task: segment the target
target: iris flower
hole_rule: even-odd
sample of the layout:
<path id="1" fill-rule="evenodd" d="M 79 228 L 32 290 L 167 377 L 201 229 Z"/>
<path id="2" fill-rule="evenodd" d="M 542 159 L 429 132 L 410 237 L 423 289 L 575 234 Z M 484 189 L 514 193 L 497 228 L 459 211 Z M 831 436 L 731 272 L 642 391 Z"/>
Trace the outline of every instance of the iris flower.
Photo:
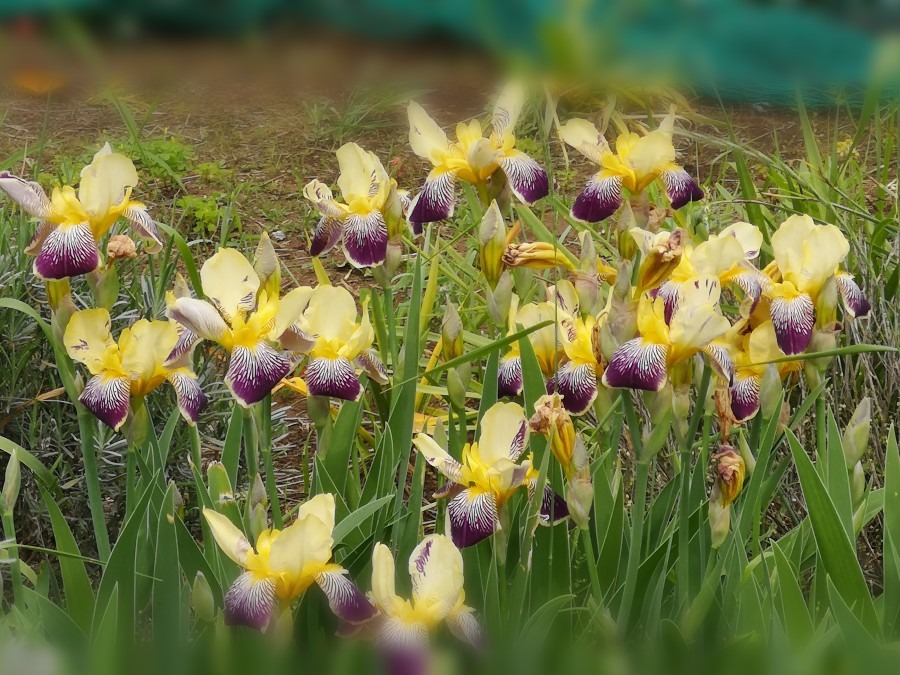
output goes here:
<path id="1" fill-rule="evenodd" d="M 419 104 L 410 101 L 408 113 L 410 127 L 409 138 L 413 152 L 433 165 L 420 194 L 412 202 L 409 218 L 416 234 L 420 233 L 422 224 L 442 220 L 451 216 L 454 210 L 456 181 L 460 180 L 475 185 L 481 191 L 486 191 L 487 182 L 499 171 L 516 197 L 527 204 L 532 204 L 549 193 L 549 182 L 545 170 L 534 160 L 515 148 L 516 137 L 513 132 L 524 103 L 524 91 L 518 85 L 512 84 L 504 88 L 494 109 L 489 137 L 484 138 L 481 123 L 476 119 L 468 123 L 459 123 L 456 128 L 456 142 L 450 142 L 444 132 Z"/>
<path id="2" fill-rule="evenodd" d="M 659 288 L 658 294 L 665 299 L 667 322 L 673 312 L 678 295 L 678 289 L 681 285 L 694 282 L 703 277 L 716 277 L 722 287 L 732 284 L 741 288 L 749 302 L 748 314 L 754 310 L 764 290 L 769 284 L 768 278 L 750 262 L 758 257 L 763 237 L 758 228 L 748 223 L 739 222 L 726 227 L 718 235 L 712 234 L 697 246 L 685 245 L 679 262 L 669 277 Z"/>
<path id="3" fill-rule="evenodd" d="M 767 295 L 771 301 L 770 314 L 779 346 L 786 355 L 803 353 L 810 344 L 816 320 L 816 302 L 827 283 L 833 279 L 843 302 L 846 313 L 852 317 L 866 316 L 871 306 L 852 276 L 838 269 L 849 253 L 849 244 L 839 229 L 833 225 L 816 225 L 810 216 L 804 214 L 791 216 L 781 224 L 771 239 L 776 271 L 776 279 L 767 290 Z"/>
<path id="4" fill-rule="evenodd" d="M 59 279 L 87 274 L 100 266 L 102 261 L 99 243 L 120 217 L 124 217 L 139 235 L 147 241 L 147 253 L 160 251 L 161 245 L 156 224 L 142 203 L 131 199 L 131 191 L 139 183 L 134 164 L 126 156 L 113 152 L 107 142 L 95 155 L 91 163 L 82 169 L 78 191 L 70 186 L 54 188 L 49 198 L 38 183 L 21 178 L 6 171 L 0 172 L 0 188 L 29 214 L 39 220 L 37 232 L 25 252 L 36 256 L 33 268 L 35 275 L 43 279 Z"/>
<path id="5" fill-rule="evenodd" d="M 726 349 L 715 342 L 731 328 L 729 322 L 720 312 L 718 306 L 720 287 L 717 278 L 705 277 L 679 288 L 677 303 L 670 321 L 666 323 L 664 298 L 652 299 L 645 294 L 639 302 L 637 320 L 639 336 L 627 341 L 614 351 L 602 378 L 604 385 L 615 388 L 628 388 L 658 392 L 666 383 L 670 369 L 701 352 L 706 354 L 714 368 L 726 381 L 731 382 L 732 367 L 730 355 Z"/>
<path id="6" fill-rule="evenodd" d="M 560 320 L 560 333 L 565 356 L 561 365 L 551 380 L 551 389 L 562 396 L 562 401 L 566 410 L 573 415 L 581 415 L 588 411 L 598 395 L 598 379 L 603 375 L 604 369 L 598 355 L 600 346 L 595 344 L 598 339 L 600 324 L 607 318 L 604 312 L 598 320 L 591 315 L 576 318 L 564 317 Z"/>
<path id="7" fill-rule="evenodd" d="M 741 423 L 754 417 L 759 410 L 762 378 L 768 368 L 776 368 L 781 378 L 785 377 L 788 373 L 801 367 L 800 362 L 785 362 L 771 365 L 766 362 L 785 357 L 785 353 L 779 348 L 772 321 L 766 321 L 749 332 L 739 337 L 739 344 L 734 356 L 735 368 L 734 379 L 730 389 L 731 413 L 736 422 Z"/>
<path id="8" fill-rule="evenodd" d="M 678 209 L 690 202 L 701 200 L 705 194 L 687 171 L 675 162 L 676 152 L 672 142 L 675 115 L 669 114 L 660 124 L 658 128 L 642 136 L 633 132 L 623 132 L 616 140 L 615 152 L 592 123 L 582 119 L 571 119 L 559 129 L 562 140 L 601 168 L 590 180 L 576 199 L 571 210 L 572 217 L 583 222 L 599 222 L 614 214 L 621 204 L 623 188 L 632 196 L 640 194 L 653 182 L 661 180 L 673 208 Z"/>
<path id="9" fill-rule="evenodd" d="M 520 463 L 528 437 L 528 424 L 521 406 L 515 403 L 496 403 L 482 417 L 478 442 L 464 445 L 461 462 L 454 459 L 432 437 L 419 433 L 414 440 L 415 446 L 427 461 L 450 481 L 435 497 L 450 499 L 448 510 L 451 536 L 455 545 L 461 548 L 473 545 L 491 536 L 500 526 L 500 512 L 518 488 L 524 486 L 532 492 L 538 476 L 529 458 Z M 541 523 L 547 524 L 567 516 L 564 501 L 554 495 L 549 486 L 545 486 L 541 509 Z"/>
<path id="10" fill-rule="evenodd" d="M 310 355 L 304 378 L 309 395 L 333 397 L 351 401 L 359 399 L 363 389 L 356 373 L 364 372 L 374 381 L 385 384 L 389 381 L 383 365 L 372 348 L 374 340 L 374 331 L 369 320 L 367 300 L 363 304 L 360 318 L 353 295 L 343 287 L 322 285 L 313 290 L 296 325 L 302 335 L 312 336 L 309 342 L 300 352 Z"/>
<path id="11" fill-rule="evenodd" d="M 557 318 L 560 313 L 568 317 L 568 313 L 555 302 L 544 302 L 540 303 L 530 303 L 518 309 L 514 303 L 510 310 L 509 321 L 509 333 L 511 334 L 547 321 L 555 322 L 529 334 L 528 338 L 545 378 L 550 378 L 555 372 L 564 353 L 558 327 Z M 511 344 L 509 349 L 500 361 L 498 373 L 498 396 L 517 396 L 523 393 L 523 374 L 519 344 L 516 342 Z"/>
<path id="12" fill-rule="evenodd" d="M 355 625 L 369 620 L 376 612 L 353 582 L 346 577 L 346 569 L 332 562 L 333 532 L 335 521 L 335 503 L 332 494 L 319 494 L 299 507 L 296 520 L 283 530 L 267 529 L 260 533 L 254 546 L 226 516 L 208 508 L 202 510 L 221 551 L 245 571 L 234 581 L 225 598 L 225 621 L 230 625 L 243 625 L 263 631 L 281 611 L 288 611 L 292 603 L 314 583 L 322 589 L 334 614 L 344 622 Z"/>
<path id="13" fill-rule="evenodd" d="M 263 399 L 290 370 L 291 360 L 280 350 L 301 351 L 309 347 L 313 338 L 297 330 L 295 324 L 314 290 L 309 287 L 300 287 L 279 298 L 280 271 L 269 255 L 258 255 L 256 269 L 237 249 L 223 248 L 203 264 L 200 273 L 202 288 L 207 300 L 169 294 L 167 298 L 167 317 L 181 324 L 198 337 L 216 342 L 231 353 L 225 381 L 235 399 L 240 405 L 247 407 Z M 264 248 L 268 238 L 264 237 L 260 248 Z"/>
<path id="14" fill-rule="evenodd" d="M 411 553 L 408 567 L 412 588 L 412 599 L 406 599 L 397 595 L 395 584 L 395 561 L 389 548 L 381 543 L 376 544 L 373 553 L 372 591 L 371 597 L 380 613 L 377 641 L 387 656 L 390 673 L 398 675 L 424 675 L 429 672 L 429 635 L 443 622 L 455 637 L 476 647 L 482 644 L 482 631 L 472 608 L 465 605 L 464 568 L 461 552 L 447 536 L 435 534 L 426 537 Z"/>
<path id="15" fill-rule="evenodd" d="M 88 309 L 75 312 L 68 322 L 63 339 L 66 350 L 71 358 L 87 367 L 92 376 L 79 398 L 80 402 L 101 421 L 118 431 L 127 419 L 132 398 L 141 399 L 167 380 L 174 387 L 182 416 L 192 425 L 208 401 L 189 366 L 189 350 L 174 359 L 170 357 L 178 340 L 178 332 L 174 322 L 140 320 L 122 331 L 117 342 L 112 339 L 110 316 L 106 309 Z"/>
<path id="16" fill-rule="evenodd" d="M 397 189 L 396 181 L 390 178 L 380 161 L 374 153 L 365 151 L 356 143 L 348 143 L 340 147 L 336 153 L 340 169 L 338 182 L 343 202 L 335 200 L 328 186 L 317 180 L 310 181 L 304 188 L 304 196 L 311 202 L 321 215 L 311 243 L 310 254 L 316 256 L 326 253 L 342 240 L 347 261 L 358 268 L 372 267 L 384 263 L 389 238 L 401 235 L 404 218 L 403 196 Z"/>

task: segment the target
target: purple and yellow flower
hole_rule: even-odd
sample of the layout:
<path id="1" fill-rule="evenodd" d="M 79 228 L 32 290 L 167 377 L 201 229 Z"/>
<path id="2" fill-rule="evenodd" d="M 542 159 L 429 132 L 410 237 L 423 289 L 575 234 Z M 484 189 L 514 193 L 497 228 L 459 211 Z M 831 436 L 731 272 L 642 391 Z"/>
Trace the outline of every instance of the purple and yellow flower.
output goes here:
<path id="1" fill-rule="evenodd" d="M 671 114 L 662 120 L 658 128 L 642 136 L 633 132 L 624 132 L 617 137 L 614 153 L 603 136 L 592 123 L 582 119 L 571 119 L 559 129 L 562 140 L 601 168 L 588 182 L 573 204 L 570 215 L 577 220 L 593 223 L 604 220 L 617 211 L 623 200 L 623 188 L 632 196 L 640 195 L 652 182 L 661 181 L 673 208 L 678 209 L 690 202 L 702 199 L 704 194 L 695 180 L 676 161 L 676 151 L 672 142 L 675 116 Z"/>
<path id="2" fill-rule="evenodd" d="M 810 343 L 817 320 L 817 302 L 826 285 L 833 280 L 842 299 L 846 313 L 851 317 L 861 317 L 868 314 L 871 306 L 852 276 L 838 269 L 849 253 L 849 244 L 839 229 L 833 225 L 817 225 L 809 215 L 792 215 L 780 225 L 771 240 L 775 264 L 773 269 L 775 279 L 765 293 L 771 302 L 770 313 L 779 346 L 786 355 L 803 353 Z"/>
<path id="3" fill-rule="evenodd" d="M 335 200 L 328 186 L 317 180 L 310 181 L 304 188 L 304 195 L 314 206 L 321 215 L 311 243 L 310 254 L 316 256 L 326 253 L 341 240 L 348 261 L 357 268 L 374 267 L 385 261 L 389 239 L 400 237 L 405 226 L 403 198 L 394 180 L 390 178 L 377 156 L 364 150 L 354 142 L 339 147 L 336 154 L 340 169 L 338 184 L 343 202 Z"/>
<path id="4" fill-rule="evenodd" d="M 261 401 L 290 370 L 292 361 L 281 350 L 302 351 L 308 348 L 313 338 L 297 329 L 296 323 L 313 293 L 311 287 L 300 287 L 279 298 L 280 272 L 277 260 L 265 252 L 272 245 L 264 235 L 257 257 L 256 269 L 237 249 L 223 248 L 203 264 L 200 274 L 202 287 L 208 301 L 171 293 L 167 297 L 167 316 L 189 330 L 194 337 L 218 343 L 231 354 L 225 381 L 235 399 L 240 405 L 247 407 Z"/>
<path id="5" fill-rule="evenodd" d="M 480 427 L 480 436 L 476 442 L 463 446 L 461 461 L 457 461 L 432 438 L 424 434 L 418 434 L 414 440 L 416 448 L 430 464 L 450 481 L 434 497 L 449 498 L 448 515 L 453 543 L 462 548 L 473 545 L 491 536 L 500 526 L 499 512 L 516 491 L 527 483 L 532 467 L 530 459 L 520 462 L 526 446 L 529 429 L 522 407 L 515 403 L 495 403 L 483 416 Z"/>
<path id="6" fill-rule="evenodd" d="M 783 380 L 790 372 L 801 370 L 802 363 L 798 361 L 791 361 L 772 364 L 768 362 L 785 357 L 779 346 L 772 321 L 768 320 L 755 327 L 752 331 L 738 337 L 739 344 L 734 353 L 734 377 L 730 389 L 730 404 L 732 417 L 739 423 L 746 421 L 755 416 L 761 406 L 761 395 L 762 379 L 767 369 L 774 369 Z"/>
<path id="7" fill-rule="evenodd" d="M 377 618 L 376 640 L 386 657 L 390 675 L 425 675 L 431 671 L 429 664 L 429 635 L 443 623 L 455 637 L 477 648 L 481 648 L 483 641 L 482 630 L 472 608 L 465 604 L 463 559 L 460 551 L 448 537 L 436 534 L 425 537 L 411 554 L 408 567 L 412 590 L 411 600 L 401 597 L 396 594 L 395 561 L 390 549 L 382 543 L 376 544 L 373 553 L 372 591 L 370 596 L 381 615 Z"/>
<path id="8" fill-rule="evenodd" d="M 524 91 L 518 84 L 510 84 L 504 88 L 499 97 L 493 114 L 489 138 L 484 137 L 480 120 L 475 119 L 467 123 L 460 122 L 456 128 L 456 142 L 451 143 L 444 132 L 419 104 L 410 101 L 408 112 L 410 128 L 409 139 L 414 153 L 432 164 L 433 168 L 429 174 L 421 191 L 413 200 L 409 217 L 416 234 L 420 233 L 422 224 L 449 218 L 454 213 L 457 180 L 469 183 L 486 193 L 488 182 L 499 170 L 514 195 L 526 204 L 532 204 L 549 193 L 549 181 L 546 172 L 536 161 L 515 148 L 516 138 L 513 132 L 524 103 Z"/>
<path id="9" fill-rule="evenodd" d="M 117 342 L 112 338 L 110 315 L 106 309 L 89 309 L 75 312 L 70 319 L 64 334 L 64 345 L 71 358 L 87 367 L 92 376 L 78 400 L 95 416 L 116 431 L 120 429 L 128 417 L 132 399 L 141 399 L 167 380 L 174 387 L 181 415 L 192 425 L 208 401 L 189 365 L 189 350 L 175 359 L 171 356 L 178 339 L 178 331 L 174 322 L 140 320 L 122 331 Z"/>
<path id="10" fill-rule="evenodd" d="M 326 285 L 321 285 L 313 289 L 306 305 L 296 325 L 301 334 L 311 336 L 309 343 L 300 352 L 309 355 L 309 360 L 303 376 L 309 395 L 332 397 L 350 401 L 356 400 L 362 395 L 363 388 L 357 373 L 364 372 L 373 380 L 381 384 L 389 382 L 387 372 L 373 349 L 374 331 L 369 319 L 367 300 L 362 306 L 361 317 L 357 310 L 356 303 L 351 293 L 342 287 Z"/>
<path id="11" fill-rule="evenodd" d="M 345 569 L 332 562 L 333 532 L 335 521 L 335 503 L 332 494 L 319 494 L 299 507 L 296 520 L 283 530 L 267 529 L 261 532 L 253 547 L 242 532 L 226 516 L 208 508 L 202 510 L 220 550 L 244 570 L 233 583 L 225 597 L 225 620 L 228 625 L 242 625 L 264 631 L 283 611 L 289 611 L 292 604 L 314 583 L 322 589 L 334 614 L 344 622 L 353 625 L 363 624 L 374 616 L 376 610 L 348 577 Z"/>
<path id="12" fill-rule="evenodd" d="M 564 407 L 571 415 L 581 415 L 587 412 L 598 395 L 598 381 L 603 375 L 604 367 L 598 355 L 600 345 L 595 345 L 599 335 L 600 327 L 606 319 L 607 314 L 603 312 L 598 319 L 590 315 L 576 317 L 564 316 L 559 319 L 561 343 L 565 357 L 550 382 L 550 390 L 561 395 Z"/>
<path id="13" fill-rule="evenodd" d="M 131 160 L 122 154 L 114 153 L 107 142 L 95 155 L 91 163 L 82 169 L 78 191 L 70 186 L 54 188 L 49 198 L 39 184 L 16 176 L 7 171 L 0 172 L 0 188 L 28 213 L 39 221 L 37 232 L 25 252 L 36 256 L 33 268 L 35 275 L 43 279 L 59 279 L 87 274 L 98 268 L 103 261 L 98 244 L 120 217 L 124 217 L 139 235 L 147 241 L 146 251 L 153 254 L 162 248 L 157 225 L 142 202 L 131 199 L 132 190 L 138 183 L 137 172 Z"/>
<path id="14" fill-rule="evenodd" d="M 666 303 L 662 297 L 651 298 L 645 294 L 639 301 L 637 318 L 638 336 L 624 343 L 615 350 L 603 375 L 603 382 L 607 387 L 660 391 L 667 381 L 670 369 L 702 352 L 707 356 L 715 371 L 727 381 L 731 382 L 733 368 L 728 350 L 716 341 L 731 329 L 729 321 L 721 313 L 718 306 L 720 288 L 718 280 L 712 277 L 705 277 L 679 287 L 676 305 L 670 321 L 666 322 Z"/>

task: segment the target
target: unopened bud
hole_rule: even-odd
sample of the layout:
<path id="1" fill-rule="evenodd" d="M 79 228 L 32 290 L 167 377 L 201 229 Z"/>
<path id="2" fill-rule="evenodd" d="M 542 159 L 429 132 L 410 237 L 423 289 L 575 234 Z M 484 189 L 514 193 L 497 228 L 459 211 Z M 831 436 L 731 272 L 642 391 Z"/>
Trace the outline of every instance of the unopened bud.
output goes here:
<path id="1" fill-rule="evenodd" d="M 266 487 L 261 477 L 261 473 L 256 473 L 249 495 L 249 503 L 252 508 L 260 504 L 265 509 L 268 504 L 268 496 L 266 491 Z"/>
<path id="2" fill-rule="evenodd" d="M 250 509 L 249 518 L 249 528 L 252 540 L 256 541 L 261 533 L 268 529 L 268 513 L 266 507 L 261 503 L 257 503 Z"/>
<path id="3" fill-rule="evenodd" d="M 512 295 L 512 278 L 508 271 L 504 271 L 500 276 L 499 280 L 495 288 L 488 295 L 488 310 L 492 319 L 497 325 L 506 326 Z"/>
<path id="4" fill-rule="evenodd" d="M 466 386 L 456 369 L 450 368 L 447 372 L 447 389 L 450 400 L 457 408 L 462 409 L 465 407 L 466 399 Z"/>
<path id="5" fill-rule="evenodd" d="M 865 471 L 861 462 L 857 462 L 854 466 L 852 470 L 850 486 L 851 488 L 851 500 L 854 505 L 859 504 L 865 495 L 866 481 Z"/>
<path id="6" fill-rule="evenodd" d="M 592 315 L 596 313 L 600 292 L 600 282 L 599 277 L 596 272 L 587 272 L 577 271 L 573 274 L 574 284 L 578 298 L 579 306 L 582 312 L 587 315 Z"/>
<path id="7" fill-rule="evenodd" d="M 747 475 L 752 475 L 752 474 L 756 467 L 756 459 L 751 450 L 745 437 L 742 433 L 738 439 L 738 447 L 741 457 L 744 461 L 745 469 Z"/>
<path id="8" fill-rule="evenodd" d="M 136 257 L 136 246 L 133 240 L 126 235 L 121 234 L 117 234 L 110 237 L 107 247 L 107 257 L 109 262 L 113 262 L 120 259 L 131 259 Z"/>
<path id="9" fill-rule="evenodd" d="M 446 303 L 445 312 L 441 325 L 442 347 L 442 354 L 445 360 L 451 360 L 459 357 L 464 353 L 463 334 L 463 325 L 456 308 L 452 302 Z"/>
<path id="10" fill-rule="evenodd" d="M 584 272 L 597 273 L 598 257 L 592 235 L 589 230 L 584 230 L 579 234 L 580 250 L 580 254 L 578 270 Z"/>
<path id="11" fill-rule="evenodd" d="M 175 514 L 183 518 L 185 504 L 183 496 L 174 481 L 170 481 L 169 486 L 171 487 L 173 495 L 173 505 Z"/>
<path id="12" fill-rule="evenodd" d="M 209 488 L 209 493 L 214 503 L 230 502 L 234 500 L 233 488 L 226 470 L 223 464 L 219 462 L 211 462 L 207 468 L 207 477 Z"/>
<path id="13" fill-rule="evenodd" d="M 638 295 L 658 287 L 666 281 L 681 261 L 683 250 L 682 242 L 684 235 L 683 231 L 678 229 L 673 232 L 661 232 L 654 235 L 644 230 L 632 229 L 631 232 L 638 246 L 642 249 L 643 257 L 638 271 L 637 288 Z"/>
<path id="14" fill-rule="evenodd" d="M 329 396 L 307 396 L 307 412 L 310 418 L 314 423 L 317 428 L 321 428 L 328 423 L 331 417 L 331 409 Z"/>
<path id="15" fill-rule="evenodd" d="M 655 426 L 663 422 L 670 411 L 674 411 L 673 405 L 674 399 L 674 391 L 671 382 L 667 382 L 659 392 L 644 392 L 644 400 L 649 412 L 651 424 Z"/>
<path id="16" fill-rule="evenodd" d="M 866 396 L 860 402 L 856 408 L 842 435 L 842 447 L 846 463 L 849 468 L 857 464 L 863 457 L 868 447 L 871 425 L 871 400 Z"/>
<path id="17" fill-rule="evenodd" d="M 479 227 L 479 265 L 491 289 L 495 289 L 504 270 L 504 263 L 503 259 L 506 248 L 507 238 L 507 228 L 499 207 L 496 201 L 492 201 L 485 213 Z"/>
<path id="18" fill-rule="evenodd" d="M 260 280 L 262 287 L 270 297 L 275 297 L 280 293 L 281 279 L 281 272 L 279 259 L 267 231 L 263 231 L 254 255 L 253 268 Z"/>
<path id="19" fill-rule="evenodd" d="M 594 489 L 589 472 L 583 471 L 569 479 L 566 494 L 566 501 L 570 516 L 575 524 L 582 529 L 588 528 L 594 495 Z"/>
<path id="20" fill-rule="evenodd" d="M 837 307 L 839 298 L 839 294 L 836 281 L 834 275 L 824 283 L 816 297 L 816 321 L 815 326 L 817 330 L 828 331 L 833 330 L 833 326 L 837 323 Z"/>
<path id="21" fill-rule="evenodd" d="M 731 509 L 730 505 L 723 505 L 720 498 L 718 485 L 715 485 L 709 501 L 709 523 L 710 527 L 712 548 L 717 549 L 723 544 L 730 531 L 730 513 Z"/>
<path id="22" fill-rule="evenodd" d="M 402 261 L 404 249 L 403 248 L 403 241 L 402 236 L 392 238 L 388 241 L 385 260 L 382 266 L 388 281 L 395 275 Z"/>
<path id="23" fill-rule="evenodd" d="M 215 602 L 211 588 L 203 573 L 198 571 L 193 582 L 190 599 L 191 607 L 197 617 L 206 622 L 212 622 L 216 617 Z"/>
<path id="24" fill-rule="evenodd" d="M 833 324 L 826 329 L 814 331 L 807 352 L 814 353 L 834 350 L 837 345 L 837 333 L 840 328 L 840 324 Z M 804 360 L 804 373 L 811 388 L 818 386 L 824 374 L 834 357 L 827 357 Z"/>
<path id="25" fill-rule="evenodd" d="M 101 266 L 87 275 L 88 284 L 92 292 L 96 306 L 110 310 L 118 299 L 119 285 L 118 273 L 115 266 Z"/>
<path id="26" fill-rule="evenodd" d="M 21 482 L 21 469 L 17 450 L 13 449 L 9 456 L 9 460 L 6 467 L 4 483 L 0 497 L 3 513 L 11 514 L 13 511 L 20 492 Z"/>

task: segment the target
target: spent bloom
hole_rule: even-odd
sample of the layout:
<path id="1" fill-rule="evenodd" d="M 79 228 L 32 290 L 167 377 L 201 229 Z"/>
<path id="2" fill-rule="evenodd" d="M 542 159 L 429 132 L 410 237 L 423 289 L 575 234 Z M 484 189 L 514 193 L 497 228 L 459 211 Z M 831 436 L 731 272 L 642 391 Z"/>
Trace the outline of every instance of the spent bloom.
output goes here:
<path id="1" fill-rule="evenodd" d="M 429 671 L 429 635 L 443 622 L 457 639 L 479 648 L 482 643 L 482 631 L 472 608 L 465 604 L 463 557 L 449 537 L 436 534 L 426 537 L 414 550 L 409 559 L 408 569 L 412 587 L 411 599 L 402 598 L 396 594 L 395 563 L 391 550 L 382 543 L 376 544 L 373 553 L 372 592 L 371 597 L 380 614 L 377 623 L 376 633 L 378 644 L 384 652 L 392 675 L 423 675 Z"/>
<path id="2" fill-rule="evenodd" d="M 588 182 L 573 204 L 571 211 L 572 217 L 583 222 L 600 222 L 615 213 L 623 202 L 623 188 L 633 197 L 639 195 L 654 181 L 662 181 L 667 196 L 675 210 L 704 197 L 703 192 L 693 178 L 676 161 L 676 152 L 672 141 L 675 117 L 673 113 L 663 119 L 658 128 L 643 135 L 627 131 L 617 136 L 614 152 L 603 136 L 592 123 L 582 119 L 571 119 L 559 129 L 562 140 L 601 168 Z"/>
<path id="3" fill-rule="evenodd" d="M 311 243 L 310 252 L 313 256 L 323 255 L 342 240 L 346 258 L 354 266 L 360 268 L 377 266 L 385 261 L 389 239 L 401 236 L 404 225 L 404 204 L 405 194 L 398 190 L 396 182 L 390 178 L 377 156 L 364 150 L 354 142 L 340 146 L 336 153 L 340 170 L 337 182 L 343 201 L 336 200 L 328 186 L 318 180 L 312 180 L 304 187 L 304 195 L 321 215 Z"/>
<path id="4" fill-rule="evenodd" d="M 28 213 L 39 221 L 37 232 L 25 252 L 36 256 L 33 268 L 35 275 L 44 279 L 59 279 L 87 274 L 102 265 L 99 243 L 120 217 L 124 217 L 139 236 L 147 241 L 146 251 L 153 254 L 162 248 L 157 225 L 148 212 L 144 204 L 131 198 L 132 190 L 138 183 L 137 172 L 131 160 L 120 153 L 114 153 L 107 142 L 95 155 L 91 163 L 82 169 L 78 191 L 71 186 L 55 187 L 49 198 L 39 184 L 16 176 L 7 171 L 0 172 L 0 188 Z"/>
<path id="5" fill-rule="evenodd" d="M 283 530 L 267 529 L 260 533 L 254 547 L 227 516 L 205 507 L 203 512 L 221 551 L 244 570 L 233 583 L 225 598 L 225 623 L 264 630 L 314 583 L 322 589 L 334 614 L 348 624 L 361 624 L 374 616 L 374 609 L 351 580 L 347 578 L 345 569 L 332 562 L 333 531 L 335 522 L 335 504 L 333 494 L 319 494 L 299 507 L 296 520 Z"/>
<path id="6" fill-rule="evenodd" d="M 499 173 L 516 197 L 527 204 L 532 204 L 549 193 L 549 182 L 545 170 L 533 159 L 515 148 L 516 138 L 513 132 L 524 103 L 524 90 L 517 84 L 509 84 L 501 92 L 492 116 L 490 136 L 484 137 L 480 120 L 474 119 L 467 124 L 461 121 L 456 128 L 456 142 L 450 142 L 446 134 L 417 102 L 410 102 L 408 112 L 410 128 L 409 141 L 414 153 L 430 162 L 433 166 L 420 193 L 413 200 L 409 217 L 415 232 L 420 234 L 422 224 L 447 219 L 453 214 L 456 196 L 456 181 L 463 181 L 474 185 L 482 192 L 487 193 L 487 183 Z M 486 198 L 484 206 L 489 206 Z"/>
<path id="7" fill-rule="evenodd" d="M 141 399 L 167 380 L 175 389 L 181 415 L 192 425 L 208 401 L 190 367 L 190 350 L 172 358 L 179 336 L 174 322 L 139 320 L 121 332 L 117 342 L 112 338 L 110 316 L 107 310 L 99 308 L 82 310 L 74 313 L 68 322 L 63 339 L 66 350 L 71 358 L 87 367 L 92 376 L 78 399 L 99 420 L 118 431 L 127 419 L 132 399 Z"/>

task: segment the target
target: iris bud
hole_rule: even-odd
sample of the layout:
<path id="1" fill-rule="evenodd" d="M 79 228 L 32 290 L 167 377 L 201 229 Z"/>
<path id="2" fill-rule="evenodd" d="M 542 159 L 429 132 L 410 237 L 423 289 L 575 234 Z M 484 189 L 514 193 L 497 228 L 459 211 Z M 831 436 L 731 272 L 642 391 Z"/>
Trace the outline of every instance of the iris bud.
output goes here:
<path id="1" fill-rule="evenodd" d="M 224 465 L 219 462 L 211 462 L 207 469 L 207 476 L 210 496 L 214 502 L 223 502 L 234 501 L 233 490 L 231 483 Z"/>
<path id="2" fill-rule="evenodd" d="M 580 254 L 578 270 L 584 272 L 596 272 L 598 264 L 598 257 L 593 239 L 589 231 L 585 230 L 579 234 L 580 250 Z"/>
<path id="3" fill-rule="evenodd" d="M 512 279 L 508 271 L 504 271 L 501 275 L 495 288 L 488 295 L 488 308 L 490 316 L 495 323 L 501 326 L 506 325 L 512 296 Z"/>
<path id="4" fill-rule="evenodd" d="M 718 486 L 715 486 L 709 502 L 709 520 L 711 535 L 713 549 L 718 549 L 724 542 L 730 530 L 730 515 L 731 507 L 722 503 L 720 498 Z"/>
<path id="5" fill-rule="evenodd" d="M 265 508 L 268 504 L 268 498 L 265 485 L 264 484 L 260 474 L 256 472 L 249 496 L 249 503 L 252 508 L 260 504 Z"/>
<path id="6" fill-rule="evenodd" d="M 266 507 L 261 503 L 256 503 L 250 510 L 249 519 L 249 527 L 252 540 L 257 540 L 259 536 L 264 530 L 268 529 L 268 513 Z"/>
<path id="7" fill-rule="evenodd" d="M 739 452 L 744 462 L 746 474 L 751 476 L 756 466 L 756 459 L 753 454 L 745 437 L 742 433 L 738 438 Z"/>
<path id="8" fill-rule="evenodd" d="M 856 408 L 842 436 L 842 447 L 848 469 L 858 464 L 866 452 L 869 440 L 871 424 L 871 400 L 866 396 L 860 402 Z"/>
<path id="9" fill-rule="evenodd" d="M 198 571 L 192 585 L 190 600 L 191 606 L 196 616 L 206 622 L 212 622 L 215 618 L 215 602 L 211 588 L 203 573 Z"/>
<path id="10" fill-rule="evenodd" d="M 566 495 L 566 501 L 570 516 L 575 524 L 585 530 L 589 524 L 590 516 L 594 495 L 594 490 L 589 472 L 584 470 L 572 478 L 568 483 Z"/>
<path id="11" fill-rule="evenodd" d="M 600 282 L 599 277 L 596 272 L 588 272 L 576 271 L 573 276 L 574 280 L 574 284 L 579 302 L 579 306 L 584 314 L 594 315 L 599 300 L 600 288 Z"/>
<path id="12" fill-rule="evenodd" d="M 464 351 L 463 336 L 463 326 L 455 305 L 450 302 L 446 303 L 445 312 L 441 327 L 442 341 L 442 354 L 447 361 L 457 358 L 462 355 Z"/>
<path id="13" fill-rule="evenodd" d="M 508 267 L 526 267 L 534 269 L 543 270 L 559 267 L 574 272 L 574 265 L 564 252 L 553 244 L 540 241 L 515 244 L 508 244 L 502 256 L 502 262 Z"/>
<path id="14" fill-rule="evenodd" d="M 741 456 L 730 445 L 722 445 L 719 451 L 714 457 L 717 462 L 717 484 L 719 488 L 719 493 L 723 506 L 727 506 L 733 503 L 742 490 L 746 472 L 745 463 Z"/>
<path id="15" fill-rule="evenodd" d="M 852 470 L 850 486 L 851 488 L 851 498 L 853 504 L 859 504 L 865 495 L 866 479 L 864 468 L 861 462 L 857 462 L 854 466 Z"/>
<path id="16" fill-rule="evenodd" d="M 119 288 L 119 282 L 117 270 L 114 265 L 106 265 L 98 268 L 87 275 L 88 284 L 94 297 L 95 306 L 111 310 L 118 298 Z"/>
<path id="17" fill-rule="evenodd" d="M 451 368 L 447 372 L 447 387 L 450 400 L 457 408 L 462 409 L 465 407 L 466 399 L 466 387 L 456 369 Z"/>
<path id="18" fill-rule="evenodd" d="M 573 460 L 576 446 L 576 432 L 570 415 L 563 406 L 562 399 L 557 393 L 541 396 L 535 404 L 535 412 L 529 422 L 531 430 L 549 438 L 551 450 L 568 477 L 572 476 L 576 468 Z"/>
<path id="19" fill-rule="evenodd" d="M 20 492 L 21 482 L 21 469 L 18 457 L 18 451 L 14 449 L 10 455 L 6 468 L 5 474 L 5 478 L 0 499 L 3 513 L 11 514 L 13 511 Z"/>
<path id="20" fill-rule="evenodd" d="M 506 250 L 507 228 L 499 207 L 496 201 L 492 201 L 482 219 L 479 229 L 479 250 L 478 255 L 480 267 L 491 289 L 495 289 L 504 271 L 504 254 Z"/>

